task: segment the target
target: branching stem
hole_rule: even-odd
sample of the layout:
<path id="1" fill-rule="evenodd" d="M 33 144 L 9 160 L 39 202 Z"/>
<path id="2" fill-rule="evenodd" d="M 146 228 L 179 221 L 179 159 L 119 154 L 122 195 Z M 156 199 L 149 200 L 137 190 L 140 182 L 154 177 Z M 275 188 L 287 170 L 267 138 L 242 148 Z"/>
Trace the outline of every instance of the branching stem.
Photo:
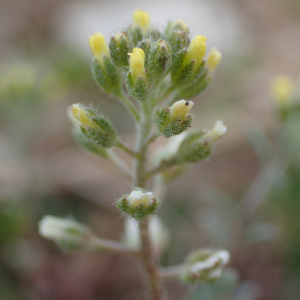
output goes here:
<path id="1" fill-rule="evenodd" d="M 140 115 L 139 113 L 130 99 L 131 98 L 128 98 L 126 94 L 121 91 L 120 92 L 116 94 L 116 97 L 122 102 L 125 107 L 129 112 L 137 123 L 140 122 Z"/>

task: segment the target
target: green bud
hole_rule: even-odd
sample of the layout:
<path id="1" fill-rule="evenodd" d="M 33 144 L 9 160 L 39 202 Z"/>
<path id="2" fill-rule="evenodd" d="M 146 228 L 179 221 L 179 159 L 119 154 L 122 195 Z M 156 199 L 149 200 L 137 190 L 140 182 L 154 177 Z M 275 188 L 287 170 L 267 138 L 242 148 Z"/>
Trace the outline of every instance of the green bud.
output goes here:
<path id="1" fill-rule="evenodd" d="M 169 70 L 171 65 L 172 59 L 172 52 L 171 48 L 168 43 L 161 39 L 158 39 L 151 48 L 149 55 L 148 62 L 147 66 L 149 75 L 152 78 L 156 80 L 159 79 L 165 75 Z"/>
<path id="2" fill-rule="evenodd" d="M 117 134 L 115 130 L 112 126 L 109 121 L 108 121 L 103 117 L 98 116 L 95 111 L 80 104 L 75 104 L 70 106 L 68 113 L 70 119 L 76 126 L 80 126 L 81 132 L 85 135 L 87 139 L 93 142 L 97 145 L 101 147 L 108 148 L 114 146 L 116 140 Z"/>
<path id="3" fill-rule="evenodd" d="M 211 78 L 208 73 L 208 72 L 205 71 L 195 83 L 187 88 L 181 89 L 179 89 L 175 97 L 176 101 L 177 99 L 181 99 L 183 98 L 187 100 L 192 99 L 195 97 L 207 88 L 211 80 Z"/>
<path id="4" fill-rule="evenodd" d="M 126 79 L 126 88 L 130 96 L 137 100 L 144 101 L 147 99 L 150 93 L 150 82 L 146 76 L 139 76 L 135 79 L 130 70 L 127 74 Z"/>
<path id="5" fill-rule="evenodd" d="M 117 200 L 116 205 L 120 210 L 128 214 L 132 217 L 138 221 L 144 218 L 148 215 L 154 213 L 159 206 L 159 201 L 155 198 L 154 197 L 152 192 L 145 192 L 142 190 L 134 190 L 128 195 L 124 196 Z"/>
<path id="6" fill-rule="evenodd" d="M 88 228 L 77 222 L 72 220 L 60 218 L 48 215 L 43 217 L 43 218 L 39 223 L 39 234 L 43 237 L 51 240 L 57 243 L 59 246 L 68 251 L 85 248 L 88 243 L 91 236 L 91 232 Z"/>
<path id="7" fill-rule="evenodd" d="M 213 129 L 207 132 L 201 130 L 201 131 L 194 132 L 186 136 L 186 137 L 182 142 L 175 157 L 178 162 L 197 162 L 206 158 L 211 154 L 214 144 L 218 139 L 226 133 L 227 129 L 224 125 L 222 121 L 217 121 L 214 126 Z"/>
<path id="8" fill-rule="evenodd" d="M 191 253 L 186 260 L 186 264 L 187 266 L 181 275 L 182 280 L 186 282 L 194 284 L 200 281 L 207 281 L 209 282 L 214 281 L 220 278 L 222 274 L 224 269 L 228 263 L 230 258 L 230 254 L 225 250 L 214 251 L 207 249 L 201 249 Z"/>
<path id="9" fill-rule="evenodd" d="M 144 65 L 147 70 L 148 68 L 149 59 L 149 55 L 151 48 L 151 40 L 149 39 L 145 39 L 140 42 L 139 42 L 137 47 L 142 49 L 144 51 L 145 55 L 145 60 Z"/>
<path id="10" fill-rule="evenodd" d="M 128 29 L 129 36 L 130 38 L 130 42 L 133 48 L 137 46 L 139 42 L 143 40 L 143 36 L 142 29 L 139 27 L 132 27 Z"/>
<path id="11" fill-rule="evenodd" d="M 164 137 L 169 138 L 174 135 L 178 135 L 190 127 L 192 122 L 192 116 L 189 112 L 193 105 L 193 102 L 191 101 L 180 100 L 173 104 L 173 106 L 169 108 L 162 107 L 162 108 L 156 111 L 155 122 L 157 126 L 159 131 L 161 132 Z"/>
<path id="12" fill-rule="evenodd" d="M 120 90 L 122 82 L 121 79 L 121 75 L 119 71 L 115 65 L 114 64 L 110 57 L 104 55 L 103 62 L 101 65 L 97 60 L 94 60 L 92 66 L 92 70 L 93 76 L 95 80 L 99 85 L 101 89 L 108 93 L 116 93 Z"/>
<path id="13" fill-rule="evenodd" d="M 124 67 L 129 65 L 128 58 L 128 53 L 132 50 L 130 46 L 129 40 L 128 33 L 124 32 L 121 32 L 121 33 L 111 37 L 109 45 L 110 55 L 114 63 L 117 67 Z"/>
<path id="14" fill-rule="evenodd" d="M 185 88 L 189 87 L 194 84 L 199 80 L 205 69 L 205 61 L 203 61 L 197 68 L 197 63 L 193 60 L 188 63 L 189 64 L 184 64 L 184 60 L 187 54 L 187 50 L 181 50 L 181 51 L 177 53 L 174 59 L 174 62 L 172 66 L 171 75 L 171 79 L 174 86 L 180 88 Z"/>
<path id="15" fill-rule="evenodd" d="M 79 146 L 93 153 L 101 156 L 104 158 L 108 158 L 108 156 L 109 156 L 106 148 L 102 148 L 98 146 L 88 138 L 87 137 L 82 131 L 81 127 L 75 126 L 73 131 L 73 135 L 75 139 Z"/>
<path id="16" fill-rule="evenodd" d="M 190 43 L 189 35 L 189 31 L 184 21 L 180 20 L 178 21 L 170 21 L 165 30 L 165 35 L 164 33 L 165 38 L 171 46 L 173 54 L 173 57 L 181 50 L 188 47 Z"/>

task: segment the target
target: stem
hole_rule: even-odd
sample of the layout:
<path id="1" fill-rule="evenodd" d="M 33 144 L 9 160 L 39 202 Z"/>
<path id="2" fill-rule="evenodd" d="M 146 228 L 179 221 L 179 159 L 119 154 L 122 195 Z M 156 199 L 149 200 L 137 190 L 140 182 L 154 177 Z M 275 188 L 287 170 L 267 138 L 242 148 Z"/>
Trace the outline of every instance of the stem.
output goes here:
<path id="1" fill-rule="evenodd" d="M 153 133 L 148 137 L 148 138 L 146 142 L 148 145 L 149 145 L 155 141 L 160 135 L 161 137 L 161 135 L 158 131 Z"/>
<path id="2" fill-rule="evenodd" d="M 107 152 L 108 154 L 108 158 L 121 172 L 129 181 L 132 181 L 132 177 L 130 168 L 126 165 L 124 161 L 123 161 L 112 149 Z"/>
<path id="3" fill-rule="evenodd" d="M 159 165 L 151 170 L 147 172 L 146 177 L 148 179 L 152 177 L 154 175 L 158 173 L 162 172 L 178 163 L 175 159 L 170 158 L 170 159 L 163 160 L 160 165 Z"/>
<path id="4" fill-rule="evenodd" d="M 121 149 L 128 154 L 133 157 L 138 157 L 137 153 L 132 149 L 129 147 L 119 138 L 116 145 L 115 146 Z"/>
<path id="5" fill-rule="evenodd" d="M 141 121 L 139 125 L 137 138 L 136 145 L 136 151 L 139 155 L 139 157 L 135 159 L 134 170 L 134 183 L 136 187 L 145 188 L 147 183 L 146 170 L 147 158 L 149 143 L 147 143 L 147 138 L 150 133 L 152 125 L 153 114 L 153 110 L 149 109 L 148 105 L 151 106 L 144 101 L 141 106 L 142 106 L 142 116 Z M 161 280 L 159 275 L 157 271 L 158 268 L 155 261 L 154 254 L 150 240 L 149 233 L 149 219 L 148 217 L 143 220 L 139 222 L 140 235 L 141 243 L 141 254 L 143 263 L 147 274 L 152 297 L 153 300 L 162 300 L 166 299 L 165 294 Z"/>
<path id="6" fill-rule="evenodd" d="M 125 255 L 138 256 L 138 252 L 129 248 L 123 244 L 119 242 L 103 239 L 96 237 L 92 237 L 91 243 L 90 246 L 92 250 L 96 250 L 105 251 L 111 253 L 120 254 Z"/>
<path id="7" fill-rule="evenodd" d="M 162 268 L 160 271 L 160 276 L 166 281 L 176 280 L 184 270 L 187 267 L 184 265 L 177 265 L 179 266 L 174 266 L 166 268 Z"/>
<path id="8" fill-rule="evenodd" d="M 116 94 L 116 95 L 121 102 L 122 102 L 125 107 L 133 117 L 136 122 L 140 122 L 140 117 L 139 113 L 134 106 L 132 102 L 128 97 L 126 97 L 128 96 L 121 91 Z"/>

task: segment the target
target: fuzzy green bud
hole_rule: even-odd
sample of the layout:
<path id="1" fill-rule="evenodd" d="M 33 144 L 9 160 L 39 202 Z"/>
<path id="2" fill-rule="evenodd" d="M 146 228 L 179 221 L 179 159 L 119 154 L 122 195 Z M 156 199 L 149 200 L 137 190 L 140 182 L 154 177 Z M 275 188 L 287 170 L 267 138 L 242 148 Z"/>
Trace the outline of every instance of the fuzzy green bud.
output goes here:
<path id="1" fill-rule="evenodd" d="M 157 110 L 155 117 L 155 122 L 159 130 L 164 137 L 169 138 L 174 135 L 178 135 L 190 127 L 192 122 L 192 115 L 188 113 L 194 104 L 192 101 L 181 100 L 176 102 L 169 108 L 162 107 L 161 109 Z"/>
<path id="2" fill-rule="evenodd" d="M 200 281 L 207 281 L 209 282 L 214 281 L 220 278 L 222 274 L 224 269 L 228 263 L 230 259 L 230 254 L 225 250 L 214 251 L 207 249 L 203 249 L 192 252 L 186 260 L 187 267 L 181 275 L 182 279 L 187 282 L 192 284 L 196 283 Z"/>
<path id="3" fill-rule="evenodd" d="M 39 223 L 39 234 L 43 237 L 47 239 L 51 240 L 57 243 L 61 247 L 66 250 L 70 251 L 72 250 L 84 248 L 88 241 L 91 236 L 91 232 L 88 228 L 77 222 L 72 220 L 60 218 L 48 215 L 43 217 L 43 218 Z"/>
<path id="4" fill-rule="evenodd" d="M 126 87 L 129 95 L 138 100 L 142 101 L 146 100 L 150 92 L 150 83 L 144 66 L 145 62 L 145 54 L 143 50 L 139 48 L 134 48 L 132 53 L 129 53 L 130 59 L 129 63 L 130 67 L 129 71 L 126 77 Z"/>
<path id="5" fill-rule="evenodd" d="M 224 125 L 222 121 L 217 121 L 211 131 L 206 132 L 201 130 L 201 131 L 194 132 L 186 136 L 186 137 L 182 142 L 175 157 L 178 162 L 197 162 L 206 158 L 211 154 L 213 147 L 215 142 L 226 133 L 227 129 Z"/>
<path id="6" fill-rule="evenodd" d="M 113 147 L 116 140 L 117 134 L 115 130 L 112 126 L 109 121 L 108 121 L 103 117 L 98 116 L 95 111 L 80 104 L 75 104 L 70 106 L 68 110 L 68 115 L 73 124 L 80 127 L 82 132 L 88 139 L 96 144 L 101 147 L 108 148 Z"/>
<path id="7" fill-rule="evenodd" d="M 198 43 L 191 43 L 191 44 L 188 50 L 184 49 L 180 51 L 175 55 L 173 65 L 172 63 L 171 78 L 172 82 L 175 87 L 180 88 L 185 88 L 189 87 L 197 82 L 203 73 L 205 69 L 205 61 L 203 61 L 203 57 L 205 52 L 204 49 L 205 40 L 204 38 Z"/>
<path id="8" fill-rule="evenodd" d="M 146 217 L 147 215 L 152 214 L 155 212 L 159 205 L 159 201 L 155 198 L 154 197 L 152 192 L 145 192 L 141 190 L 134 190 L 128 195 L 124 196 L 117 200 L 116 205 L 120 210 L 126 213 L 132 217 L 137 220 L 140 220 Z"/>
<path id="9" fill-rule="evenodd" d="M 109 48 L 111 57 L 115 65 L 119 67 L 123 67 L 128 66 L 128 54 L 131 50 L 128 34 L 126 32 L 122 32 L 119 34 L 117 34 L 110 39 Z"/>
<path id="10" fill-rule="evenodd" d="M 166 39 L 171 46 L 173 54 L 173 57 L 179 51 L 185 48 L 187 48 L 190 43 L 189 35 L 189 31 L 184 21 L 183 20 L 180 20 L 176 21 L 170 21 L 165 30 L 165 34 L 164 35 Z"/>
<path id="11" fill-rule="evenodd" d="M 147 66 L 149 74 L 150 77 L 156 80 L 159 79 L 165 75 L 169 70 L 171 65 L 172 59 L 172 52 L 171 48 L 168 43 L 161 39 L 160 39 L 155 42 L 151 48 L 149 55 L 149 57 Z"/>
<path id="12" fill-rule="evenodd" d="M 184 98 L 185 99 L 187 100 L 192 99 L 195 97 L 207 88 L 211 80 L 211 78 L 209 75 L 208 71 L 206 69 L 205 73 L 204 71 L 198 80 L 193 84 L 186 88 L 180 89 L 177 92 L 175 98 L 175 100 Z"/>
<path id="13" fill-rule="evenodd" d="M 90 47 L 94 57 L 95 58 L 92 65 L 92 70 L 93 76 L 95 80 L 99 85 L 101 89 L 108 93 L 115 93 L 119 91 L 121 87 L 121 75 L 119 71 L 113 62 L 110 56 L 109 50 L 104 37 L 101 33 L 95 33 L 90 37 L 89 42 Z"/>

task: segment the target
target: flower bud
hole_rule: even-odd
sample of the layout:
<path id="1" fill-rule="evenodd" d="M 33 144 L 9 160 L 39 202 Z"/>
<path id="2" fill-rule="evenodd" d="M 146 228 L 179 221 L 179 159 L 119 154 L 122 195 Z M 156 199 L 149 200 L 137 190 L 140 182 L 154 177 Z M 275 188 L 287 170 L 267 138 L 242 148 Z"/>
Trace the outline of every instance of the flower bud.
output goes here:
<path id="1" fill-rule="evenodd" d="M 99 85 L 105 92 L 110 93 L 115 93 L 119 91 L 121 87 L 121 77 L 120 73 L 112 61 L 109 52 L 104 36 L 100 33 L 96 33 L 91 36 L 89 40 L 89 44 L 95 59 L 92 66 L 92 70 L 94 78 Z"/>
<path id="2" fill-rule="evenodd" d="M 80 127 L 82 132 L 88 139 L 96 144 L 101 147 L 108 148 L 112 147 L 116 140 L 117 134 L 115 130 L 109 122 L 105 118 L 98 116 L 95 111 L 80 104 L 75 104 L 70 106 L 68 110 L 68 115 L 73 124 Z"/>
<path id="3" fill-rule="evenodd" d="M 206 60 L 206 67 L 208 68 L 208 72 L 210 73 L 218 66 L 220 62 L 222 57 L 222 53 L 218 50 L 215 48 L 213 48 L 210 52 Z"/>
<path id="4" fill-rule="evenodd" d="M 131 50 L 130 47 L 129 39 L 127 33 L 123 32 L 119 33 L 121 34 L 116 34 L 115 36 L 111 37 L 109 45 L 110 53 L 111 57 L 113 61 L 116 66 L 121 67 L 128 66 L 128 52 Z"/>
<path id="5" fill-rule="evenodd" d="M 168 229 L 164 225 L 158 216 L 155 215 L 150 218 L 149 225 L 149 232 L 150 240 L 156 255 L 160 256 L 165 249 L 169 246 L 170 242 L 170 233 Z M 139 250 L 141 246 L 139 230 L 138 224 L 134 219 L 126 218 L 124 226 L 124 235 L 123 239 L 125 244 L 129 247 L 135 250 Z"/>
<path id="6" fill-rule="evenodd" d="M 222 274 L 224 269 L 228 263 L 230 258 L 230 254 L 226 250 L 214 251 L 206 249 L 201 249 L 190 254 L 187 260 L 187 268 L 183 271 L 182 275 L 182 279 L 189 283 L 195 283 L 199 281 L 212 281 L 216 280 L 220 278 Z"/>
<path id="7" fill-rule="evenodd" d="M 194 132 L 188 135 L 182 142 L 180 146 L 176 155 L 176 160 L 179 162 L 196 162 L 204 159 L 208 157 L 211 153 L 215 142 L 222 136 L 226 133 L 227 129 L 224 125 L 222 121 L 217 121 L 214 126 L 213 129 L 207 132 L 201 131 Z"/>
<path id="8" fill-rule="evenodd" d="M 109 50 L 108 48 L 103 34 L 99 33 L 94 33 L 89 39 L 89 44 L 93 55 L 100 65 L 103 65 L 103 60 L 104 56 L 110 57 L 109 56 Z"/>
<path id="9" fill-rule="evenodd" d="M 142 31 L 144 35 L 149 28 L 150 26 L 150 16 L 148 12 L 140 10 L 135 10 L 133 14 L 133 26 L 135 27 L 140 27 Z"/>
<path id="10" fill-rule="evenodd" d="M 171 76 L 172 82 L 175 87 L 186 88 L 196 83 L 202 75 L 205 68 L 205 62 L 203 59 L 205 55 L 206 49 L 206 44 L 205 42 L 207 38 L 202 36 L 198 35 L 191 43 L 187 50 L 184 49 L 180 51 L 175 55 L 174 62 L 172 66 Z"/>
<path id="11" fill-rule="evenodd" d="M 287 106 L 288 103 L 290 103 L 293 97 L 295 89 L 295 86 L 293 81 L 291 77 L 282 75 L 275 78 L 274 78 L 271 84 L 271 92 L 275 102 L 279 107 L 283 106 Z"/>
<path id="12" fill-rule="evenodd" d="M 128 195 L 119 199 L 116 204 L 119 209 L 124 212 L 128 214 L 137 220 L 140 220 L 144 218 L 149 214 L 153 214 L 158 207 L 159 205 L 159 201 L 155 198 L 154 197 L 152 192 L 145 192 L 141 190 L 134 190 Z"/>
<path id="13" fill-rule="evenodd" d="M 191 62 L 195 62 L 194 68 L 193 72 L 195 73 L 199 68 L 202 62 L 206 52 L 206 42 L 207 38 L 200 35 L 197 35 L 193 40 L 189 46 L 186 54 L 183 61 L 183 67 L 191 63 Z"/>
<path id="14" fill-rule="evenodd" d="M 164 34 L 165 38 L 171 46 L 173 54 L 173 59 L 177 52 L 185 48 L 187 48 L 190 42 L 189 35 L 189 31 L 184 21 L 183 20 L 180 20 L 176 21 L 171 21 L 167 26 Z"/>
<path id="15" fill-rule="evenodd" d="M 189 113 L 190 109 L 192 108 L 194 104 L 192 101 L 181 100 L 176 102 L 169 108 L 163 107 L 156 112 L 155 118 L 155 122 L 159 130 L 164 137 L 168 138 L 174 135 L 177 135 L 181 133 L 191 126 L 192 121 L 192 117 Z"/>
<path id="16" fill-rule="evenodd" d="M 43 218 L 39 223 L 39 234 L 43 237 L 51 240 L 55 242 L 60 246 L 67 250 L 72 250 L 82 248 L 87 244 L 89 239 L 91 235 L 91 231 L 86 227 L 79 223 L 75 221 L 56 217 L 47 215 L 43 217 Z"/>
<path id="17" fill-rule="evenodd" d="M 144 66 L 145 60 L 145 54 L 143 50 L 139 48 L 134 48 L 132 53 L 129 53 L 130 58 L 129 62 L 130 68 L 129 72 L 127 73 L 126 82 L 126 87 L 129 95 L 138 100 L 142 101 L 146 100 L 150 92 L 150 83 L 147 77 Z"/>
<path id="18" fill-rule="evenodd" d="M 155 42 L 150 51 L 149 55 L 148 64 L 148 68 L 149 76 L 155 80 L 157 80 L 164 76 L 169 70 L 172 60 L 172 51 L 170 46 L 164 40 L 160 39 Z"/>

